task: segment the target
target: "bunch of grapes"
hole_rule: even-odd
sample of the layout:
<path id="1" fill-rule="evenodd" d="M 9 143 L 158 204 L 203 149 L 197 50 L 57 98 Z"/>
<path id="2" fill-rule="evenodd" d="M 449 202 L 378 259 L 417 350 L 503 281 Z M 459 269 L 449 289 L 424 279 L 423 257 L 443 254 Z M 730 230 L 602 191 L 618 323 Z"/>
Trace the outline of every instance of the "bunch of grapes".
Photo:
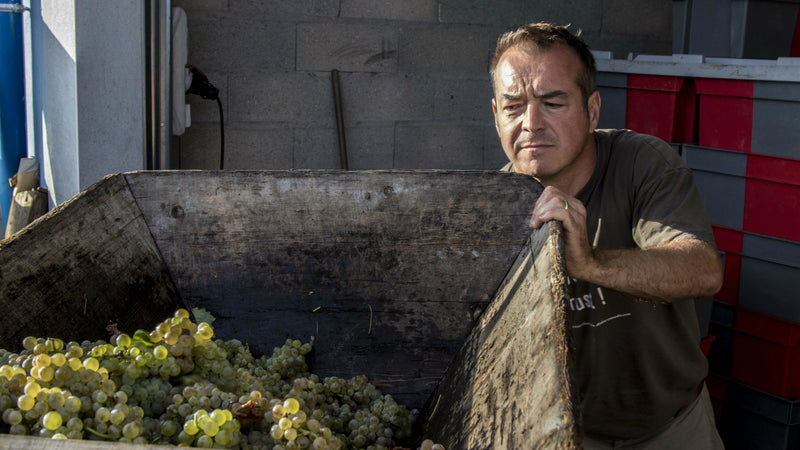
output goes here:
<path id="1" fill-rule="evenodd" d="M 140 444 L 167 444 L 208 448 L 270 449 L 274 450 L 366 448 L 374 450 L 389 449 L 409 439 L 415 416 L 388 395 L 383 395 L 363 376 L 346 379 L 331 376 L 323 379 L 309 371 L 305 358 L 314 344 L 288 339 L 270 355 L 254 358 L 246 345 L 237 340 L 214 340 L 214 329 L 206 322 L 194 323 L 184 308 L 149 331 L 139 330 L 132 335 L 121 333 L 106 341 L 65 342 L 54 338 L 25 338 L 22 352 L 15 353 L 0 349 L 0 432 L 60 439 L 82 439 L 126 442 Z M 442 446 L 425 439 L 421 449 L 443 450 Z"/>

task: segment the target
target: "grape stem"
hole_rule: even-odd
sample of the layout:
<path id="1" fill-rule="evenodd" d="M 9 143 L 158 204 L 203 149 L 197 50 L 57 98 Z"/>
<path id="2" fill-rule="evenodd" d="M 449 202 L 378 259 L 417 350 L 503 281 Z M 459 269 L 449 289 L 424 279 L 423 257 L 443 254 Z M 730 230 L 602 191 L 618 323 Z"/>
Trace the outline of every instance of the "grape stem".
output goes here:
<path id="1" fill-rule="evenodd" d="M 111 439 L 111 436 L 99 432 L 89 427 L 85 427 L 85 429 L 93 434 L 107 439 Z"/>
<path id="2" fill-rule="evenodd" d="M 310 435 L 316 438 L 321 436 L 317 434 L 312 431 L 301 428 L 299 428 L 296 430 L 306 435 Z"/>

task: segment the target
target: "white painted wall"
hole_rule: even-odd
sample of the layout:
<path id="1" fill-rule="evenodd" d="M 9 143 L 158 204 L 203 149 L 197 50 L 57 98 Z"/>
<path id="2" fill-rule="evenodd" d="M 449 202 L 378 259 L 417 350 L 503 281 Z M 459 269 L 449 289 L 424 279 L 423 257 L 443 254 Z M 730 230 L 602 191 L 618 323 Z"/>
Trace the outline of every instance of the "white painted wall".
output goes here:
<path id="1" fill-rule="evenodd" d="M 145 164 L 144 116 L 145 112 L 144 57 L 144 8 L 141 2 L 134 0 L 116 0 L 112 2 L 97 0 L 32 0 L 31 7 L 36 153 L 41 162 L 42 183 L 50 192 L 51 206 L 62 203 L 108 174 L 143 169 Z"/>

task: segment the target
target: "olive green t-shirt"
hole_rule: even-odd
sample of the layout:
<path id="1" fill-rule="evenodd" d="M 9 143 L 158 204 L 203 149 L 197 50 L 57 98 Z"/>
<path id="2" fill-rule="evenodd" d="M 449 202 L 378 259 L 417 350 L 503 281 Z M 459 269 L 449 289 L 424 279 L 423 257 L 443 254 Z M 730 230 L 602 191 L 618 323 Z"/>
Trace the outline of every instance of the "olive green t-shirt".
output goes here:
<path id="1" fill-rule="evenodd" d="M 707 373 L 707 361 L 700 348 L 700 333 L 693 299 L 667 303 L 642 299 L 575 279 L 570 279 L 568 312 L 571 318 L 572 336 L 576 359 L 576 382 L 580 393 L 584 433 L 596 439 L 616 440 L 642 437 L 666 424 L 690 398 Z M 576 196 L 586 206 L 589 241 L 595 249 L 646 248 L 672 241 L 690 238 L 714 243 L 709 218 L 690 171 L 673 148 L 659 139 L 627 130 L 596 130 L 595 135 L 598 157 L 594 172 L 588 183 Z"/>

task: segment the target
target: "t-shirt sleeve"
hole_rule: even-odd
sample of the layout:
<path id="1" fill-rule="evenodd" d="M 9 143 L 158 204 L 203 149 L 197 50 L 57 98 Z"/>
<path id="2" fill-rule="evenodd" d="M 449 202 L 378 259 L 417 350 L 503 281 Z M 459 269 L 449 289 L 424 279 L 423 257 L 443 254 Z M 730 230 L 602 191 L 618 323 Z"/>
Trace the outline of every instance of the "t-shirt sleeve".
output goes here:
<path id="1" fill-rule="evenodd" d="M 634 217 L 633 238 L 642 249 L 674 241 L 685 239 L 699 239 L 715 245 L 709 217 L 701 196 L 696 186 L 692 172 L 672 148 L 663 142 L 666 151 L 662 148 L 657 152 L 638 152 L 635 163 L 634 184 L 639 187 L 634 191 L 633 208 Z"/>

